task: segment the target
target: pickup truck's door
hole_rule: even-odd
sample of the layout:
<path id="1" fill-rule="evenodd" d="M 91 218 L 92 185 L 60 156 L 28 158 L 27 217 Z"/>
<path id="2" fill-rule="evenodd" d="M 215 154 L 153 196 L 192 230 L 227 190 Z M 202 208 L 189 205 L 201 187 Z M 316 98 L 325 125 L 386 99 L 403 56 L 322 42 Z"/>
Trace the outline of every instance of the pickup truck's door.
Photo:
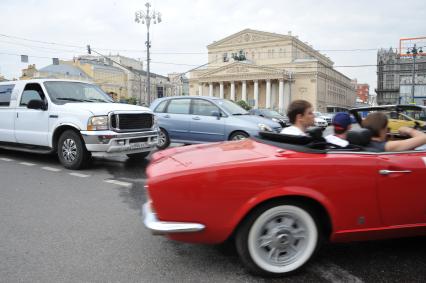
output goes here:
<path id="1" fill-rule="evenodd" d="M 43 110 L 28 109 L 27 104 L 30 100 L 39 99 L 45 101 L 47 105 L 47 99 L 41 87 L 38 83 L 28 83 L 25 87 L 17 105 L 15 120 L 15 132 L 16 142 L 26 144 L 44 146 L 48 146 L 48 129 L 49 111 Z"/>
<path id="2" fill-rule="evenodd" d="M 15 142 L 14 128 L 15 112 L 15 108 L 10 106 L 12 92 L 14 88 L 14 84 L 0 85 L 0 142 Z"/>

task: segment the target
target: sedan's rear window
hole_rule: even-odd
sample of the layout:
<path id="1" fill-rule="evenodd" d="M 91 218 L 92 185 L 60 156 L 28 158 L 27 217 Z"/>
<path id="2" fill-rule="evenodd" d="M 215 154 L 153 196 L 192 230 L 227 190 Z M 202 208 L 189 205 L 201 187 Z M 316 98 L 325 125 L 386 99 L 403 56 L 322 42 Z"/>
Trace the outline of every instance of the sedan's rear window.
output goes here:
<path id="1" fill-rule="evenodd" d="M 190 104 L 190 99 L 175 99 L 171 100 L 167 108 L 167 113 L 178 114 L 189 114 Z"/>

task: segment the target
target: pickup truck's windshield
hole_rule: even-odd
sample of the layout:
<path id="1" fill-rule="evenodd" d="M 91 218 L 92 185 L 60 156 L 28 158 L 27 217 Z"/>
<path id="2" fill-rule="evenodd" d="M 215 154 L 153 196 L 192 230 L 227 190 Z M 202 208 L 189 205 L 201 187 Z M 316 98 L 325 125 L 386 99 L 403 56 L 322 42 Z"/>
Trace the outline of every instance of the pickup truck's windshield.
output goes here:
<path id="1" fill-rule="evenodd" d="M 53 81 L 45 82 L 44 84 L 53 103 L 58 104 L 72 103 L 79 102 L 96 102 L 111 103 L 114 101 L 98 87 L 94 85 L 85 83 L 75 82 Z"/>

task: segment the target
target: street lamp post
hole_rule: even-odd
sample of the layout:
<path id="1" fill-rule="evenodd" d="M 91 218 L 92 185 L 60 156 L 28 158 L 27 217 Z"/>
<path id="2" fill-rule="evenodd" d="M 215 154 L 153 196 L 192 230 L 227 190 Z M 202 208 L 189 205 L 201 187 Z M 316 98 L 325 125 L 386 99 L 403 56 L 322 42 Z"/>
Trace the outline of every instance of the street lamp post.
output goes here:
<path id="1" fill-rule="evenodd" d="M 412 80 L 411 97 L 411 101 L 412 103 L 416 102 L 414 100 L 415 82 L 415 68 L 416 58 L 418 54 L 423 52 L 421 48 L 417 49 L 416 44 L 413 44 L 415 45 L 411 48 L 408 48 L 407 53 L 408 54 L 412 54 L 413 59 L 412 76 Z"/>
<path id="2" fill-rule="evenodd" d="M 161 15 L 159 12 L 151 11 L 150 10 L 151 5 L 148 1 L 145 5 L 146 7 L 146 11 L 142 11 L 142 10 L 136 12 L 135 15 L 135 22 L 143 24 L 146 24 L 147 28 L 147 40 L 145 44 L 146 44 L 147 48 L 147 105 L 151 104 L 150 103 L 150 96 L 151 92 L 150 83 L 150 49 L 151 45 L 149 37 L 149 31 L 150 25 L 152 20 L 154 24 L 162 22 L 161 21 Z"/>

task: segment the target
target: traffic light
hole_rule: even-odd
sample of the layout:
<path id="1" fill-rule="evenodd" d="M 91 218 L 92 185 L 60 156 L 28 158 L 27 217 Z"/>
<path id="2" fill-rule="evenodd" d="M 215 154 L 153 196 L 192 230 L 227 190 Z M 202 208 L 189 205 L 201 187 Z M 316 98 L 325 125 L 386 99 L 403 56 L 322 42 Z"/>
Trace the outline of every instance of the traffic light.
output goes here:
<path id="1" fill-rule="evenodd" d="M 87 45 L 87 50 L 88 54 L 91 54 L 91 49 L 90 45 Z"/>

